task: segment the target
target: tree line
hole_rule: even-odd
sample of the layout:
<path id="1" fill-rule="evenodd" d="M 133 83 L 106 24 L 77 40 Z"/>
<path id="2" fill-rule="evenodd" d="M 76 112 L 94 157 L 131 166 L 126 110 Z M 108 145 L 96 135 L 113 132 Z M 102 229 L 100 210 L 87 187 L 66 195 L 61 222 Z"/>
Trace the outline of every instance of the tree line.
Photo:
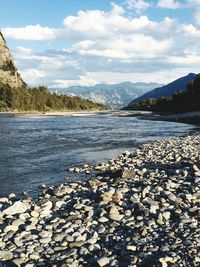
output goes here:
<path id="1" fill-rule="evenodd" d="M 8 85 L 2 84 L 0 82 L 0 111 L 44 111 L 42 112 L 49 111 L 56 111 L 79 110 L 106 109 L 105 105 L 98 104 L 88 100 L 82 99 L 79 97 L 74 97 L 63 95 L 58 95 L 54 93 L 50 93 L 47 87 L 41 86 L 34 88 L 28 88 L 24 87 L 18 88 L 12 88 Z"/>

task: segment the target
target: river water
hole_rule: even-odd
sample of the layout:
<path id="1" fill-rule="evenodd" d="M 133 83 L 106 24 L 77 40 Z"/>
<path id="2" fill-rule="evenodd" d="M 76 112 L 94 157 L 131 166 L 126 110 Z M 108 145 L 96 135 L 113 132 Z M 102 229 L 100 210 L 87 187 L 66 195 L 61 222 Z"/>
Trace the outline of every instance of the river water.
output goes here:
<path id="1" fill-rule="evenodd" d="M 15 116 L 17 117 L 0 116 L 0 196 L 4 196 L 12 192 L 17 193 L 25 191 L 33 195 L 38 192 L 38 186 L 43 183 L 48 184 L 56 184 L 64 182 L 69 176 L 67 169 L 73 165 L 92 164 L 104 161 L 118 155 L 126 150 L 132 150 L 141 143 L 173 136 L 180 136 L 185 135 L 195 130 L 195 126 L 178 123 L 140 120 L 136 117 L 122 117 L 112 112 L 100 112 L 102 113 L 81 114 L 77 114 L 69 116 L 51 116 L 47 117 L 35 116 Z M 75 179 L 75 177 L 70 178 Z"/>

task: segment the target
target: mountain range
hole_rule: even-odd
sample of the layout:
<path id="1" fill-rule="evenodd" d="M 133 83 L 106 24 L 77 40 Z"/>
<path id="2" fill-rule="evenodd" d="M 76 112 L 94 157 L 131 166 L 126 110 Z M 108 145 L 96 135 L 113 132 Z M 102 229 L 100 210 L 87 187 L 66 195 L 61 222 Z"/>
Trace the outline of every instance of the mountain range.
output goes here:
<path id="1" fill-rule="evenodd" d="M 129 103 L 134 99 L 155 88 L 162 85 L 157 83 L 150 83 L 138 82 L 134 83 L 128 82 L 124 82 L 117 84 L 99 84 L 92 86 L 73 86 L 65 88 L 50 88 L 49 91 L 59 94 L 63 94 L 71 96 L 78 96 L 92 101 L 98 103 L 117 108 L 125 106 Z"/>

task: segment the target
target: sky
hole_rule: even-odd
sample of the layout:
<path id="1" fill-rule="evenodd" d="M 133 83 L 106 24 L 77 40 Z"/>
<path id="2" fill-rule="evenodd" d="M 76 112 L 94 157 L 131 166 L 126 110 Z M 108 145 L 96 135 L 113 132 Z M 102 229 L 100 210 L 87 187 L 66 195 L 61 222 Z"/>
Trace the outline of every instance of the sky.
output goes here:
<path id="1" fill-rule="evenodd" d="M 200 0 L 112 0 L 0 0 L 1 10 L 0 28 L 8 44 L 20 73 L 25 81 L 31 86 L 43 85 L 56 88 L 63 88 L 74 85 L 90 86 L 99 83 L 118 83 L 126 81 L 137 82 L 156 82 L 165 84 L 191 72 L 200 73 Z"/>

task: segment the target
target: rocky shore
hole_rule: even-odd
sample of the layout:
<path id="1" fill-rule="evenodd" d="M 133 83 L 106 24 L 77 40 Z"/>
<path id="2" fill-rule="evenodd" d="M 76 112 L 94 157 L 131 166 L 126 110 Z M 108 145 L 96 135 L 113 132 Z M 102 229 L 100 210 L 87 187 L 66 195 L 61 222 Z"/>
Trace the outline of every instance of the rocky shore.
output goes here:
<path id="1" fill-rule="evenodd" d="M 195 111 L 193 112 L 180 113 L 172 114 L 168 114 L 150 113 L 143 114 L 140 116 L 138 116 L 142 119 L 161 121 L 165 121 L 178 122 L 190 124 L 196 125 L 200 125 L 200 113 L 199 111 Z"/>
<path id="2" fill-rule="evenodd" d="M 165 115 L 161 115 L 161 120 L 171 121 L 178 122 L 187 123 L 189 124 L 200 125 L 200 112 L 198 111 L 194 112 L 189 112 L 177 114 Z"/>
<path id="3" fill-rule="evenodd" d="M 199 225 L 200 213 L 199 209 L 200 195 L 200 135 L 193 135 L 187 137 L 173 138 L 162 141 L 158 141 L 144 145 L 132 152 L 125 152 L 117 158 L 95 166 L 86 165 L 82 168 L 73 168 L 69 171 L 90 173 L 91 177 L 87 182 L 74 182 L 70 181 L 65 184 L 49 187 L 43 186 L 39 197 L 35 199 L 25 195 L 21 199 L 12 194 L 7 197 L 0 198 L 0 267 L 23 266 L 29 267 L 36 266 L 88 267 L 103 266 L 123 267 L 134 266 L 148 267 L 155 266 L 168 267 L 185 266 L 200 266 L 200 230 Z"/>

